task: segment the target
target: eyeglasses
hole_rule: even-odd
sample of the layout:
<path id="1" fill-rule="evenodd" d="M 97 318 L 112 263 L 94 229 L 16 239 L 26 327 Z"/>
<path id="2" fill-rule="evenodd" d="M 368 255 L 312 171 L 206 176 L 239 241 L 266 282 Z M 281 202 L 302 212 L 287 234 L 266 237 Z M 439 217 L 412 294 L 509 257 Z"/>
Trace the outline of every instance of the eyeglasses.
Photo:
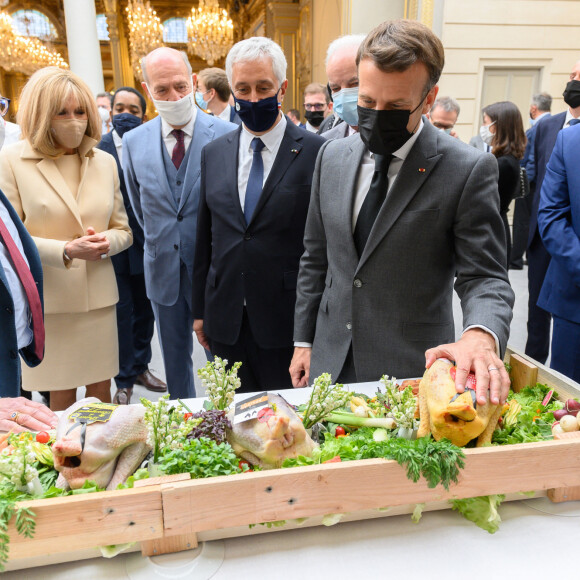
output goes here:
<path id="1" fill-rule="evenodd" d="M 325 103 L 317 103 L 313 104 L 304 104 L 304 108 L 309 111 L 315 110 L 316 111 L 322 111 L 326 108 L 327 104 Z"/>
<path id="2" fill-rule="evenodd" d="M 4 97 L 0 97 L 0 117 L 4 117 L 8 110 L 10 103 L 10 99 Z"/>

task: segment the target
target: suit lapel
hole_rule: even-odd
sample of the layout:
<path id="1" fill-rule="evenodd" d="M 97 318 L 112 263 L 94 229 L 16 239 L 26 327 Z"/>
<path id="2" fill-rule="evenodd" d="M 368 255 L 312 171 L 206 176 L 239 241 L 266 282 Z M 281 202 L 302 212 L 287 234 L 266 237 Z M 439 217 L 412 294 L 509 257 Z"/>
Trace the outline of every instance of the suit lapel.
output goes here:
<path id="1" fill-rule="evenodd" d="M 198 111 L 194 125 L 193 136 L 190 146 L 188 164 L 184 182 L 183 192 L 181 196 L 180 205 L 180 209 L 185 205 L 200 176 L 201 168 L 201 150 L 205 145 L 213 140 L 214 136 L 213 121 L 212 117 Z"/>
<path id="2" fill-rule="evenodd" d="M 359 263 L 358 270 L 359 270 L 386 235 L 425 182 L 442 155 L 437 153 L 437 134 L 435 129 L 431 127 L 430 123 L 424 121 L 424 125 L 420 135 L 405 160 L 388 195 L 386 200 L 381 208 L 371 231 Z"/>
<path id="3" fill-rule="evenodd" d="M 225 182 L 227 185 L 227 189 L 231 195 L 231 201 L 237 209 L 238 217 L 242 229 L 246 229 L 245 217 L 240 202 L 238 186 L 239 143 L 242 128 L 240 124 L 238 129 L 227 134 L 226 140 L 226 144 L 222 151 L 223 167 Z M 235 163 L 231 162 L 235 159 Z"/>
<path id="4" fill-rule="evenodd" d="M 288 121 L 287 126 L 277 154 L 253 214 L 250 223 L 253 222 L 272 194 L 275 188 L 281 180 L 294 160 L 298 158 L 303 147 L 301 143 L 302 138 L 301 131 Z"/>

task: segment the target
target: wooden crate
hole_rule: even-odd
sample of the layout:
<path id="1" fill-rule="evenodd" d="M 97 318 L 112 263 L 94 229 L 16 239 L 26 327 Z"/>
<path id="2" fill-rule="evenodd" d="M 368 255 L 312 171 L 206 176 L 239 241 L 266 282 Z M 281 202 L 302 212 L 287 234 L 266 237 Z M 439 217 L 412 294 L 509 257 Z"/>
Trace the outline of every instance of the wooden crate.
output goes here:
<path id="1" fill-rule="evenodd" d="M 580 438 L 535 443 L 465 450 L 466 460 L 457 485 L 453 485 L 447 493 L 440 485 L 430 490 L 424 480 L 414 484 L 407 479 L 405 472 L 396 462 L 378 459 L 251 473 L 190 481 L 187 475 L 141 481 L 136 489 L 25 502 L 36 514 L 37 527 L 34 539 L 24 539 L 11 527 L 9 570 L 96 556 L 95 546 L 139 541 L 143 555 L 156 555 L 195 547 L 200 541 L 295 528 L 299 518 L 309 518 L 305 525 L 319 525 L 324 514 L 345 514 L 344 521 L 410 513 L 417 503 L 426 503 L 428 509 L 444 509 L 450 507 L 446 500 L 500 493 L 509 494 L 508 499 L 523 497 L 520 493 L 534 491 L 555 501 L 580 499 Z M 580 385 L 536 363 L 521 353 L 509 349 L 505 359 L 512 364 L 513 387 L 518 390 L 527 384 L 541 382 L 553 387 L 563 399 L 580 396 Z M 282 521 L 288 522 L 283 528 L 259 526 L 250 529 L 248 525 Z"/>

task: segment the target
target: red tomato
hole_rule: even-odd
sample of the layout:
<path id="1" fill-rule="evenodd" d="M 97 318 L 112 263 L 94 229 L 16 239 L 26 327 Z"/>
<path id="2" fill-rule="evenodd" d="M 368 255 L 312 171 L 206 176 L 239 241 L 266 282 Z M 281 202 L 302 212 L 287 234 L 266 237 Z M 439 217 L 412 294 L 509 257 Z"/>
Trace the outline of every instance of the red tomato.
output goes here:
<path id="1" fill-rule="evenodd" d="M 346 433 L 345 429 L 341 426 L 337 426 L 335 429 L 335 437 L 337 437 L 346 435 Z"/>
<path id="2" fill-rule="evenodd" d="M 192 417 L 193 413 L 189 412 L 184 414 L 184 421 L 186 421 Z"/>
<path id="3" fill-rule="evenodd" d="M 337 455 L 332 458 L 323 462 L 324 464 L 331 463 L 341 462 L 342 461 L 340 456 L 338 455 Z"/>
<path id="4" fill-rule="evenodd" d="M 44 432 L 41 432 L 37 433 L 36 437 L 36 441 L 39 443 L 44 444 L 48 443 L 50 440 L 50 435 L 46 432 L 42 431 Z"/>
<path id="5" fill-rule="evenodd" d="M 238 467 L 243 471 L 241 472 L 249 471 L 253 471 L 253 467 L 252 466 L 248 461 L 244 460 L 240 460 L 238 464 Z M 248 470 L 244 470 L 244 466 L 247 466 Z"/>

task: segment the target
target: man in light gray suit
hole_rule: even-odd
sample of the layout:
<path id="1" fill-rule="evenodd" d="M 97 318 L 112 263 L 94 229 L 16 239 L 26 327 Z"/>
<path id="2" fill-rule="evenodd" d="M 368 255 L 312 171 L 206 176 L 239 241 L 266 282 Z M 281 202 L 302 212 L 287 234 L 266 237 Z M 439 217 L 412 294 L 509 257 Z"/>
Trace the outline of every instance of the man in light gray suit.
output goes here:
<path id="1" fill-rule="evenodd" d="M 193 347 L 192 331 L 193 321 L 191 300 L 192 292 L 192 279 L 200 185 L 201 151 L 206 144 L 238 127 L 207 114 L 194 107 L 192 90 L 196 80 L 185 54 L 164 46 L 153 51 L 142 60 L 144 81 L 143 86 L 161 116 L 125 134 L 123 141 L 123 167 L 127 189 L 136 218 L 144 231 L 144 270 L 147 293 L 153 308 L 164 361 L 168 390 L 172 399 L 195 397 L 192 357 Z"/>
<path id="2" fill-rule="evenodd" d="M 422 115 L 428 112 L 438 93 L 437 83 L 444 63 L 443 45 L 430 29 L 415 21 L 387 21 L 370 32 L 358 52 L 359 80 L 359 134 L 325 143 L 318 155 L 298 281 L 294 339 L 296 349 L 290 369 L 294 386 L 303 386 L 325 371 L 341 382 L 378 380 L 384 372 L 401 378 L 418 376 L 439 357 L 445 357 L 457 363 L 456 386 L 459 393 L 464 390 L 469 372 L 475 372 L 478 402 L 486 402 L 488 388 L 494 404 L 506 399 L 510 383 L 501 358 L 506 346 L 514 299 L 504 264 L 505 242 L 499 210 L 498 172 L 496 160 L 435 129 Z M 454 283 L 463 307 L 463 336 L 455 343 L 452 298 Z"/>

